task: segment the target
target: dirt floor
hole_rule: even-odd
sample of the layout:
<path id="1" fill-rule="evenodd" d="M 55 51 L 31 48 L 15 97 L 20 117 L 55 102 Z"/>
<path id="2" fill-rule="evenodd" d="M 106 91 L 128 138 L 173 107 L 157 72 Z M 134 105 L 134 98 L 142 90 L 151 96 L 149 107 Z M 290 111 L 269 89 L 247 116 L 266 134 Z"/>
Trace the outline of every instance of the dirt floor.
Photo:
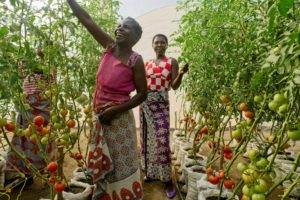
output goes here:
<path id="1" fill-rule="evenodd" d="M 18 196 L 19 194 L 19 198 L 18 200 L 38 200 L 42 198 L 48 198 L 50 195 L 50 190 L 46 183 L 44 183 L 40 180 L 36 178 L 33 185 L 24 189 L 20 195 L 20 190 L 16 189 L 16 190 L 11 191 L 11 196 L 10 200 L 17 200 Z M 152 182 L 150 183 L 144 183 L 144 200 L 166 200 L 169 198 L 167 198 L 165 193 L 163 184 L 159 182 Z M 77 166 L 76 162 L 71 158 L 68 156 L 66 156 L 64 164 L 64 173 L 68 180 L 71 177 L 74 170 Z M 87 139 L 83 137 L 80 144 L 82 149 L 86 147 L 87 143 Z M 1 196 L 1 191 L 0 194 L 0 200 L 9 200 L 9 197 L 2 195 Z M 176 200 L 180 200 L 179 195 L 172 199 Z"/>
<path id="2" fill-rule="evenodd" d="M 18 195 L 19 195 L 19 200 L 38 200 L 41 198 L 45 198 L 49 197 L 49 191 L 50 191 L 47 185 L 48 184 L 42 183 L 40 180 L 36 179 L 35 180 L 34 184 L 29 187 L 24 189 L 20 196 L 19 190 L 15 190 L 11 192 L 11 200 L 16 200 Z M 150 183 L 145 183 L 144 186 L 144 200 L 166 200 L 168 199 L 165 194 L 164 188 L 162 183 L 158 182 L 154 182 Z M 71 158 L 67 156 L 65 159 L 64 172 L 67 178 L 73 177 L 72 176 L 73 171 L 76 167 L 76 162 Z M 268 199 L 276 200 L 281 198 L 277 197 L 282 193 L 282 189 L 277 191 Z M 84 147 L 86 146 L 87 140 L 83 138 L 81 141 L 81 146 Z M 6 196 L 2 196 L 0 192 L 0 200 L 7 200 L 10 199 Z M 241 174 L 235 173 L 233 175 L 234 178 L 239 178 Z M 291 149 L 299 153 L 299 145 L 296 145 L 297 149 Z M 178 195 L 173 199 L 176 200 L 181 200 L 180 195 Z M 203 149 L 206 153 L 209 149 Z M 179 189 L 181 186 L 180 184 Z"/>

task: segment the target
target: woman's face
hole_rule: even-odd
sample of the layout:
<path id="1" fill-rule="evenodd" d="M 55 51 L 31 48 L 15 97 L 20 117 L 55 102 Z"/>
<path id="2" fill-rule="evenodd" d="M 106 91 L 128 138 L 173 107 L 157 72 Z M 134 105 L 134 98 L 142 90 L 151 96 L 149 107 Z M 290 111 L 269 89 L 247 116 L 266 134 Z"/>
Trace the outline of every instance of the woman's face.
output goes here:
<path id="1" fill-rule="evenodd" d="M 123 20 L 121 24 L 120 23 L 115 31 L 116 43 L 131 46 L 133 46 L 136 40 L 136 36 L 134 30 L 135 32 L 135 26 L 131 20 L 125 20 L 127 19 Z"/>
<path id="2" fill-rule="evenodd" d="M 161 36 L 156 36 L 153 41 L 153 45 L 152 43 L 153 48 L 156 53 L 156 54 L 161 55 L 165 55 L 165 52 L 168 46 L 168 44 L 165 38 Z"/>

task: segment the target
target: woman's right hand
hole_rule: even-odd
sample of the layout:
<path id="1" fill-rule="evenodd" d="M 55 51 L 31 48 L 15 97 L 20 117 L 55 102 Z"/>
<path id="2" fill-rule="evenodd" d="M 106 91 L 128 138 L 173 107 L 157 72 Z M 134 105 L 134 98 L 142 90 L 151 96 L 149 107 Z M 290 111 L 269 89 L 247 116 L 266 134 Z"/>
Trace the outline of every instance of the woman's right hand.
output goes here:
<path id="1" fill-rule="evenodd" d="M 114 40 L 105 32 L 95 23 L 87 12 L 82 8 L 80 6 L 75 0 L 67 0 L 68 3 L 72 10 L 74 14 L 79 20 L 87 29 L 90 33 L 97 41 L 97 42 L 105 48 L 106 48 L 114 44 Z"/>
<path id="2" fill-rule="evenodd" d="M 111 123 L 112 119 L 116 116 L 117 112 L 117 109 L 116 111 L 115 106 L 112 106 L 108 108 L 103 111 L 99 114 L 99 119 L 100 123 L 104 124 L 105 125 L 111 125 Z"/>

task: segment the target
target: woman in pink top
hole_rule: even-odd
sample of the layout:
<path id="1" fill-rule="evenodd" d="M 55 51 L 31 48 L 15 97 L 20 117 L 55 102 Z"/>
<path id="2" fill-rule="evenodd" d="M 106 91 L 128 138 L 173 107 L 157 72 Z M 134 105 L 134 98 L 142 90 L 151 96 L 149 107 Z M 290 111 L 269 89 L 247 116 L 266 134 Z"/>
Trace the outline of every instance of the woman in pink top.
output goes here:
<path id="1" fill-rule="evenodd" d="M 87 29 L 97 41 L 101 45 L 107 49 L 104 53 L 100 63 L 96 81 L 96 86 L 93 103 L 95 116 L 95 123 L 89 149 L 87 168 L 91 175 L 96 186 L 93 196 L 93 200 L 110 200 L 114 199 L 139 200 L 143 198 L 137 150 L 136 145 L 137 144 L 134 120 L 131 109 L 144 101 L 147 95 L 147 90 L 144 65 L 140 55 L 132 51 L 134 44 L 140 39 L 142 32 L 140 25 L 133 18 L 127 18 L 117 27 L 114 40 L 99 27 L 95 23 L 87 13 L 79 6 L 75 0 L 67 0 L 72 10 L 79 20 Z M 131 99 L 129 95 L 134 89 L 138 93 Z"/>

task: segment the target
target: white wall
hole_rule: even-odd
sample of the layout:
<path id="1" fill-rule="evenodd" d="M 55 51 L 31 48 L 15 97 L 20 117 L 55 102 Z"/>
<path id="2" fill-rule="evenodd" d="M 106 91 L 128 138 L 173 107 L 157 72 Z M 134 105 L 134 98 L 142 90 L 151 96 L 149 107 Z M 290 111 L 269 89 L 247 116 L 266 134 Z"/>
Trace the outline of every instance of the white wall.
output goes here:
<path id="1" fill-rule="evenodd" d="M 169 6 L 163 7 L 136 18 L 141 25 L 143 29 L 143 34 L 141 39 L 138 43 L 133 49 L 143 56 L 144 61 L 155 57 L 155 54 L 152 48 L 152 38 L 155 34 L 160 33 L 164 34 L 169 37 L 169 40 L 171 40 L 171 34 L 177 30 L 178 26 L 178 21 L 180 17 L 176 10 L 176 5 Z M 181 106 L 181 99 L 182 95 L 179 91 L 173 92 L 175 91 L 170 91 L 170 124 L 173 129 L 175 126 L 175 112 L 178 116 Z M 172 57 L 177 58 L 179 53 L 178 49 L 175 49 L 170 47 L 167 51 L 166 55 Z M 136 120 L 136 126 L 140 128 L 138 112 L 138 108 L 134 108 L 134 113 Z"/>

